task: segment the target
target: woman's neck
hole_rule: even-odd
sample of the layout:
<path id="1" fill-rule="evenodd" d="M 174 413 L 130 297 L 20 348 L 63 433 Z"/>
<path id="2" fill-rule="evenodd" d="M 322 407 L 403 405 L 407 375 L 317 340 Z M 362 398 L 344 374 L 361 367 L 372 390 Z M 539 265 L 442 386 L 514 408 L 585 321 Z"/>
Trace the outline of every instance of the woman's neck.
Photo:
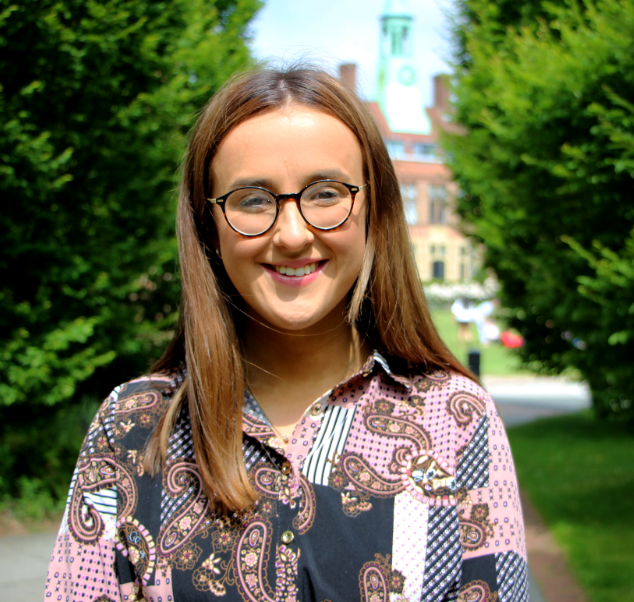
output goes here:
<path id="1" fill-rule="evenodd" d="M 342 315 L 335 318 L 321 323 L 319 328 L 307 334 L 280 331 L 267 326 L 257 320 L 248 319 L 243 345 L 243 350 L 247 364 L 247 385 L 274 427 L 285 434 L 296 424 L 308 406 L 320 396 L 346 378 L 358 371 L 372 350 L 345 321 Z"/>

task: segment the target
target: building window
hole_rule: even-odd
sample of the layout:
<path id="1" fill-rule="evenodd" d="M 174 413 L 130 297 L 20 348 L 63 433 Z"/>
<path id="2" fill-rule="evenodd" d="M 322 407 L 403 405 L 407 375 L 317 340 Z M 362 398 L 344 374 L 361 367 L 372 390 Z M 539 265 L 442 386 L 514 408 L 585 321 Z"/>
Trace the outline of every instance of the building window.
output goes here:
<path id="1" fill-rule="evenodd" d="M 429 190 L 429 203 L 430 213 L 429 222 L 432 224 L 446 224 L 446 208 L 447 200 L 446 202 L 447 193 L 445 185 L 430 185 Z"/>
<path id="2" fill-rule="evenodd" d="M 416 184 L 412 183 L 402 183 L 400 187 L 406 221 L 408 225 L 416 225 L 418 222 L 417 195 Z"/>
<path id="3" fill-rule="evenodd" d="M 432 273 L 433 279 L 441 281 L 445 280 L 444 279 L 444 261 L 433 261 L 432 266 Z"/>
<path id="4" fill-rule="evenodd" d="M 446 252 L 446 245 L 442 244 L 437 245 L 433 244 L 431 245 L 430 246 L 430 255 L 434 257 L 444 257 Z"/>
<path id="5" fill-rule="evenodd" d="M 404 145 L 403 141 L 393 140 L 386 141 L 386 146 L 388 150 L 389 154 L 391 158 L 398 158 L 402 156 L 405 151 Z"/>
<path id="6" fill-rule="evenodd" d="M 437 156 L 437 149 L 436 145 L 432 144 L 414 144 L 412 148 L 414 154 L 417 158 L 431 161 L 436 160 Z"/>
<path id="7" fill-rule="evenodd" d="M 411 56 L 411 49 L 410 45 L 409 32 L 407 27 L 402 27 L 402 56 Z"/>
<path id="8" fill-rule="evenodd" d="M 397 57 L 405 55 L 406 45 L 408 44 L 407 35 L 407 28 L 405 27 L 400 28 L 394 27 L 391 31 L 391 52 L 392 56 Z"/>

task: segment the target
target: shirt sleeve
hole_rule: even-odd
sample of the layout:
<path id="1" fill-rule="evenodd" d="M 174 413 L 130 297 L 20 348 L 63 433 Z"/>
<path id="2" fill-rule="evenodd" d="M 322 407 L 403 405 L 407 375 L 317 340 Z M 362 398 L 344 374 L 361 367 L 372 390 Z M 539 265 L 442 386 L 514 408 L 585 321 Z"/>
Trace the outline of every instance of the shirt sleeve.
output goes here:
<path id="1" fill-rule="evenodd" d="M 107 600 L 111 602 L 121 602 L 122 598 L 115 564 L 117 497 L 115 454 L 106 427 L 106 420 L 110 407 L 116 400 L 116 389 L 101 407 L 93 421 L 82 447 L 72 479 L 64 515 L 49 566 L 45 588 L 44 601 L 84 602 Z"/>
<path id="2" fill-rule="evenodd" d="M 528 600 L 527 557 L 523 519 L 515 468 L 508 440 L 503 423 L 495 405 L 489 395 L 482 391 L 481 395 L 474 396 L 470 416 L 472 420 L 470 427 L 471 435 L 467 445 L 459 452 L 457 470 L 459 531 L 463 554 L 460 588 L 460 595 L 467 600 L 498 600 L 502 602 L 523 602 Z"/>

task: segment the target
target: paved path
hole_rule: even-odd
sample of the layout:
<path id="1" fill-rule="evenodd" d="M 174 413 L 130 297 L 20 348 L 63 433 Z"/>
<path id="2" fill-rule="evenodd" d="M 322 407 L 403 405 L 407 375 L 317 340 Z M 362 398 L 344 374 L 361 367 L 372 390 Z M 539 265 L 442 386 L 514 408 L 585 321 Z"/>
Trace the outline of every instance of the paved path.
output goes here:
<path id="1" fill-rule="evenodd" d="M 483 383 L 495 401 L 507 427 L 513 426 L 545 417 L 575 412 L 590 407 L 591 402 L 590 395 L 587 385 L 558 378 L 525 376 L 527 377 L 483 377 Z"/>
<path id="2" fill-rule="evenodd" d="M 525 378 L 484 378 L 484 384 L 496 402 L 507 426 L 511 426 L 543 417 L 575 411 L 589 406 L 589 393 L 583 385 L 567 382 L 559 379 L 527 377 Z M 48 564 L 56 536 L 56 533 L 42 533 L 25 536 L 15 536 L 0 538 L 0 601 L 5 602 L 41 602 Z M 529 576 L 531 602 L 564 602 L 554 591 L 543 593 L 531 570 Z M 541 568 L 535 565 L 535 574 L 542 576 Z M 542 577 L 539 581 L 547 586 L 550 582 Z"/>
<path id="3" fill-rule="evenodd" d="M 56 537 L 56 533 L 49 532 L 24 536 L 13 536 L 0 538 L 0 601 L 5 602 L 42 602 L 43 594 L 48 565 Z"/>

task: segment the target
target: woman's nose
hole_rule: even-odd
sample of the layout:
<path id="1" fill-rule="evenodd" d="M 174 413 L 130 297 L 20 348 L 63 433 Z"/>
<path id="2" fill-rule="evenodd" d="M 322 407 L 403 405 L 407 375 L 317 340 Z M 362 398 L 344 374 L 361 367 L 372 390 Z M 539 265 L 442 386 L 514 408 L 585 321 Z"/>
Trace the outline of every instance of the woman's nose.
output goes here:
<path id="1" fill-rule="evenodd" d="M 275 227 L 274 237 L 273 239 L 275 244 L 282 246 L 292 251 L 299 251 L 314 240 L 314 235 L 309 225 L 301 215 L 298 204 L 295 200 L 289 199 L 281 202 L 279 215 Z"/>

